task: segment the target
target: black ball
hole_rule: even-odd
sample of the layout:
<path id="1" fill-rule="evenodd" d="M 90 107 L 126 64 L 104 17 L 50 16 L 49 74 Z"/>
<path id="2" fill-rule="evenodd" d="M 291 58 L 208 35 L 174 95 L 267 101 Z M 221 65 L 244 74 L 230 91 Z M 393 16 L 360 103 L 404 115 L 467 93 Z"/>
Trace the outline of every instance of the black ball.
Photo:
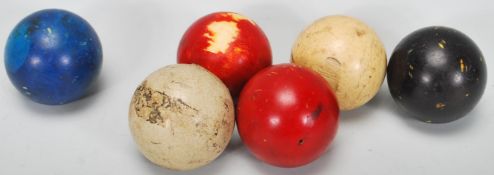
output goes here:
<path id="1" fill-rule="evenodd" d="M 395 49 L 390 59 L 387 71 L 389 90 L 395 102 L 408 113 L 419 120 L 430 123 L 444 123 L 456 120 L 464 116 L 473 109 L 480 99 L 485 89 L 487 78 L 487 73 L 485 61 L 481 52 L 477 46 L 469 37 L 457 30 L 445 27 L 428 27 L 416 31 L 410 34 L 401 41 Z"/>

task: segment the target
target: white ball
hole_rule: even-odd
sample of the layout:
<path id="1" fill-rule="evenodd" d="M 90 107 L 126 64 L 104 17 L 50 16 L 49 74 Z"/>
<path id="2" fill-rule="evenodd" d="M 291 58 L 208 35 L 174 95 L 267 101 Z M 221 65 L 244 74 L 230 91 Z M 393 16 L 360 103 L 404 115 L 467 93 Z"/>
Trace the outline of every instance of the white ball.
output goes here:
<path id="1" fill-rule="evenodd" d="M 152 162 L 166 168 L 176 170 L 190 170 L 206 165 L 218 157 L 225 149 L 231 138 L 234 126 L 234 107 L 232 99 L 226 86 L 214 75 L 200 66 L 187 64 L 178 64 L 164 67 L 154 72 L 144 80 L 134 93 L 129 110 L 129 124 L 134 139 L 143 155 Z"/>
<path id="2" fill-rule="evenodd" d="M 370 101 L 378 92 L 384 80 L 386 72 L 387 60 L 385 49 L 377 34 L 368 26 L 363 22 L 355 18 L 344 16 L 328 16 L 317 20 L 305 29 L 299 36 L 292 49 L 292 61 L 293 63 L 310 69 L 320 74 L 327 80 L 336 96 L 341 110 L 346 111 L 358 108 Z"/>

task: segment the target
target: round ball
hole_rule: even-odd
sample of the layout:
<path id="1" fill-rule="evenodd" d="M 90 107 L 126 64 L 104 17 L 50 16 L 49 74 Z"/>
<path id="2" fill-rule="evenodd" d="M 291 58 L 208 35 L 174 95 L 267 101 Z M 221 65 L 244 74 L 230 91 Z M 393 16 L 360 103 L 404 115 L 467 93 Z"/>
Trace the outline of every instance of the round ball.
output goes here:
<path id="1" fill-rule="evenodd" d="M 49 9 L 36 12 L 28 16 L 18 23 L 16 27 L 11 32 L 6 45 L 5 54 L 5 65 L 8 76 L 13 84 L 20 92 L 34 101 L 42 104 L 55 105 L 64 104 L 78 99 L 85 95 L 89 89 L 94 83 L 100 71 L 102 63 L 102 50 L 100 42 L 96 33 L 88 22 L 75 14 L 62 10 Z"/>
<path id="2" fill-rule="evenodd" d="M 388 86 L 394 101 L 406 111 L 419 120 L 430 123 L 442 123 L 454 121 L 462 117 L 474 108 L 483 94 L 487 79 L 486 63 L 480 50 L 477 46 L 469 37 L 457 30 L 445 27 L 428 27 L 416 31 L 410 34 L 401 41 L 395 49 L 390 60 L 388 68 Z"/>
<path id="3" fill-rule="evenodd" d="M 357 108 L 365 104 L 377 94 L 384 80 L 386 69 L 386 54 L 383 45 L 374 31 L 364 23 L 354 18 L 343 16 L 329 16 L 317 20 L 301 33 L 295 43 L 292 50 L 292 63 L 312 69 L 322 75 L 329 83 L 336 95 L 341 110 L 349 110 Z"/>
<path id="4" fill-rule="evenodd" d="M 272 64 L 272 60 L 271 49 L 267 38 L 261 29 L 255 22 L 248 18 L 239 14 L 231 12 L 217 12 L 205 16 L 199 19 L 191 25 L 182 37 L 178 50 L 178 63 L 197 64 L 203 66 L 221 79 L 229 89 L 232 96 L 237 97 L 246 82 L 256 73 L 262 69 Z"/>
<path id="5" fill-rule="evenodd" d="M 234 125 L 234 111 L 232 99 L 225 85 L 215 76 L 202 67 L 195 65 L 183 65 L 179 64 L 167 66 L 156 71 L 147 77 L 134 93 L 129 110 L 129 124 L 134 139 L 143 155 L 152 162 L 160 166 L 174 170 L 190 170 L 206 165 L 218 157 L 225 149 L 231 138 Z"/>
<path id="6" fill-rule="evenodd" d="M 335 136 L 337 130 L 339 110 L 336 99 L 326 81 L 318 74 L 305 68 L 291 64 L 283 64 L 264 69 L 253 77 L 246 85 L 242 91 L 239 100 L 237 121 L 238 131 L 243 142 L 256 158 L 273 165 L 283 167 L 295 167 L 307 164 L 315 160 L 325 152 Z"/>

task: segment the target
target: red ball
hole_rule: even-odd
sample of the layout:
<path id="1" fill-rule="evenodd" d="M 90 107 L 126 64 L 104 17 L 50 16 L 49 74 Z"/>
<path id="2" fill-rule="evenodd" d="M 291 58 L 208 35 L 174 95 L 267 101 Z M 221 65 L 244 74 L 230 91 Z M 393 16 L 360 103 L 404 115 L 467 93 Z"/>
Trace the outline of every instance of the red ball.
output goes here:
<path id="1" fill-rule="evenodd" d="M 245 86 L 240 95 L 238 107 L 237 125 L 240 136 L 244 143 L 256 158 L 273 165 L 283 167 L 295 167 L 307 164 L 315 160 L 325 152 L 335 136 L 337 131 L 339 116 L 339 109 L 337 101 L 327 82 L 319 75 L 310 70 L 291 64 L 283 64 L 266 68 L 251 78 Z"/>
<path id="2" fill-rule="evenodd" d="M 233 97 L 237 96 L 245 83 L 256 73 L 262 69 L 272 64 L 272 56 L 269 42 L 266 36 L 256 23 L 249 19 L 236 13 L 228 12 L 218 12 L 204 16 L 191 25 L 183 36 L 178 49 L 178 63 L 195 64 L 201 65 L 213 73 L 221 79 L 229 89 Z"/>

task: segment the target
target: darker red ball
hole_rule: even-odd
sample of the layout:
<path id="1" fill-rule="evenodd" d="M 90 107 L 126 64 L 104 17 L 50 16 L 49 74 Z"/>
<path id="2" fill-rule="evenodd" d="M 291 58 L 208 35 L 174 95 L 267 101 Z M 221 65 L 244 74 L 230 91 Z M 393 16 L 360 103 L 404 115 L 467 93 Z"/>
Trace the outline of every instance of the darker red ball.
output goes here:
<path id="1" fill-rule="evenodd" d="M 240 136 L 244 143 L 256 158 L 273 165 L 283 167 L 295 167 L 307 164 L 315 160 L 325 152 L 335 136 L 337 130 L 339 115 L 339 107 L 334 95 L 326 81 L 319 75 L 307 69 L 291 64 L 281 64 L 264 69 L 254 76 L 245 86 L 240 95 L 238 107 L 237 125 Z"/>

